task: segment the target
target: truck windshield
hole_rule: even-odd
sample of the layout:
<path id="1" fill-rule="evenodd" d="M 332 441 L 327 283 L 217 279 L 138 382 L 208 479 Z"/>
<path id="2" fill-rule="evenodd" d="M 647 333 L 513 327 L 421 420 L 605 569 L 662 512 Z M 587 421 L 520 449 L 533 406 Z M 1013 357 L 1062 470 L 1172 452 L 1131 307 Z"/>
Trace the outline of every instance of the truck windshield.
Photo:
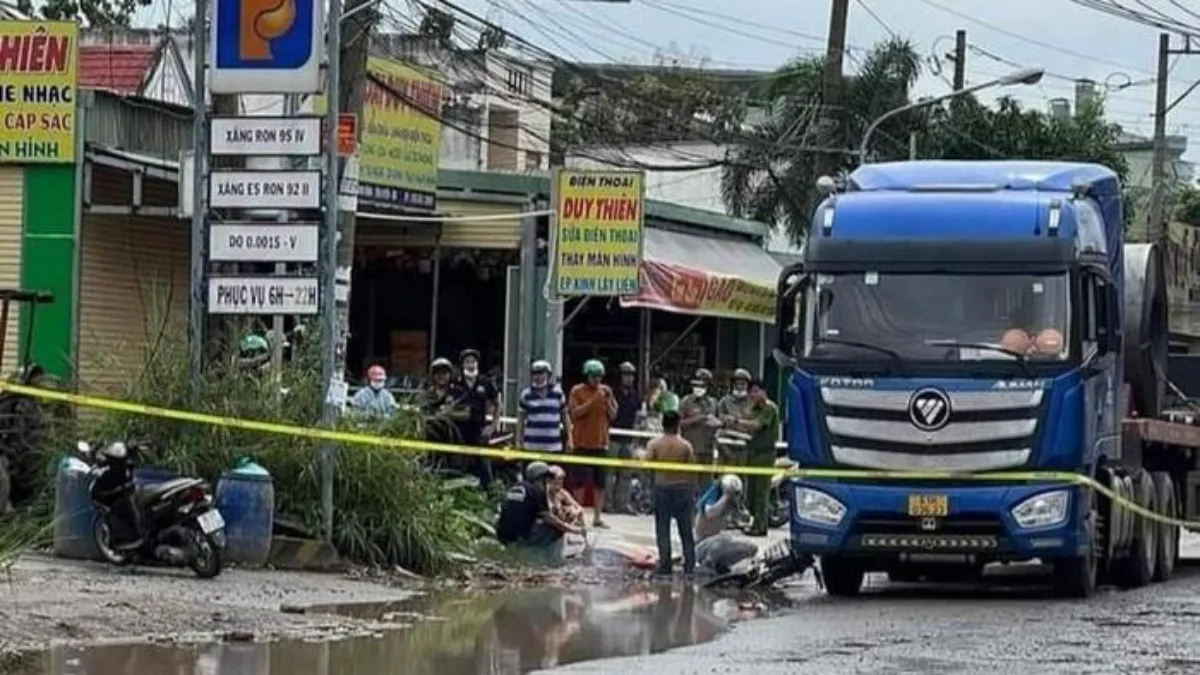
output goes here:
<path id="1" fill-rule="evenodd" d="M 870 351 L 852 343 L 868 345 L 878 353 L 893 353 L 905 361 L 992 360 L 1014 360 L 1021 357 L 1033 361 L 1066 359 L 1069 346 L 1069 280 L 1067 274 L 892 274 L 867 272 L 816 275 L 806 294 L 803 358 L 836 360 L 877 358 Z"/>

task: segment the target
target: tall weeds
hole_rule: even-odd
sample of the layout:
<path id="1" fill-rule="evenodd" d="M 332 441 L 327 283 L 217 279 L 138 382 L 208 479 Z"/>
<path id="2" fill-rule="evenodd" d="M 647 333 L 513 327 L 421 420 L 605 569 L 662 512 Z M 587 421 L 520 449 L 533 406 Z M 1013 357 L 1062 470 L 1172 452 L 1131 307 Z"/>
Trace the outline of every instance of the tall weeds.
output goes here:
<path id="1" fill-rule="evenodd" d="M 470 551 L 479 529 L 472 523 L 489 510 L 486 501 L 469 490 L 445 490 L 442 481 L 426 468 L 422 456 L 369 446 L 343 446 L 336 449 L 333 544 L 344 557 L 363 564 L 398 565 L 424 573 L 448 570 L 452 553 Z M 216 426 L 201 425 L 123 413 L 80 411 L 72 424 L 57 428 L 45 458 L 48 467 L 81 437 L 95 443 L 117 439 L 148 441 L 152 451 L 145 464 L 215 481 L 242 457 L 251 458 L 272 472 L 276 494 L 277 516 L 296 522 L 314 533 L 322 529 L 319 442 Z M 236 339 L 213 345 L 202 383 L 198 406 L 188 406 L 186 340 L 161 338 L 162 333 L 185 336 L 186 328 L 160 323 L 159 336 L 150 335 L 140 349 L 141 362 L 120 391 L 102 393 L 157 406 L 188 409 L 211 414 L 310 426 L 318 419 L 322 397 L 317 339 L 301 340 L 280 372 L 248 373 L 235 365 Z M 374 428 L 378 433 L 401 437 L 418 437 L 425 423 L 418 412 L 402 411 L 397 417 Z M 239 330 L 229 330 L 229 336 L 245 334 Z"/>

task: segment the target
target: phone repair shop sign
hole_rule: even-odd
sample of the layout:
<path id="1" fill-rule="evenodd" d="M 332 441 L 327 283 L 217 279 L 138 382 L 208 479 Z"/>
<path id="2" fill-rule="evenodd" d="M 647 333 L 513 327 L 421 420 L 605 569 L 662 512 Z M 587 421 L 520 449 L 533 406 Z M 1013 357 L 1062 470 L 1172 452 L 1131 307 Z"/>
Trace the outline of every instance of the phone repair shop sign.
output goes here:
<path id="1" fill-rule="evenodd" d="M 211 172 L 209 207 L 221 209 L 318 209 L 321 202 L 321 171 L 264 171 L 220 170 Z"/>
<path id="2" fill-rule="evenodd" d="M 305 263 L 318 261 L 319 226 L 313 223 L 289 224 L 255 223 L 215 223 L 210 225 L 210 260 L 226 262 L 282 262 Z"/>
<path id="3" fill-rule="evenodd" d="M 319 313 L 319 282 L 318 278 L 296 277 L 218 277 L 210 278 L 208 285 L 208 313 L 228 315 L 312 315 Z"/>

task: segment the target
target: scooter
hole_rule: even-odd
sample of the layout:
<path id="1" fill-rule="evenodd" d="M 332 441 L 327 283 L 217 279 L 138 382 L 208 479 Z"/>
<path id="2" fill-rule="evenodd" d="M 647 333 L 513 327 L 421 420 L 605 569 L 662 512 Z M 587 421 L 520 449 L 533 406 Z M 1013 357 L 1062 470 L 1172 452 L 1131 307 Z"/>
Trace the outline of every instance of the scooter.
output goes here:
<path id="1" fill-rule="evenodd" d="M 774 467 L 782 471 L 771 478 L 770 503 L 770 510 L 768 516 L 768 524 L 770 528 L 776 528 L 784 526 L 788 521 L 789 516 L 791 489 L 789 489 L 790 482 L 785 476 L 784 472 L 797 468 L 799 464 L 786 457 L 780 457 L 774 462 Z"/>
<path id="2" fill-rule="evenodd" d="M 762 552 L 735 563 L 728 573 L 711 578 L 702 585 L 706 588 L 716 588 L 721 587 L 743 589 L 754 589 L 767 588 L 788 577 L 804 573 L 807 569 L 812 568 L 817 576 L 818 587 L 823 584 L 819 569 L 814 564 L 814 559 L 810 556 L 801 556 L 794 553 L 789 542 L 783 541 Z"/>
<path id="3" fill-rule="evenodd" d="M 120 566 L 136 563 L 187 566 L 201 579 L 217 577 L 222 569 L 222 552 L 225 546 L 224 519 L 214 505 L 211 490 L 203 480 L 195 478 L 177 478 L 146 487 L 137 487 L 134 477 L 144 446 L 114 442 L 94 451 L 87 442 L 80 441 L 77 446 L 79 453 L 91 466 L 90 497 L 97 513 L 93 521 L 93 535 L 98 551 L 107 562 Z M 114 533 L 124 531 L 125 537 L 115 537 Z M 122 546 L 120 539 L 131 543 Z"/>

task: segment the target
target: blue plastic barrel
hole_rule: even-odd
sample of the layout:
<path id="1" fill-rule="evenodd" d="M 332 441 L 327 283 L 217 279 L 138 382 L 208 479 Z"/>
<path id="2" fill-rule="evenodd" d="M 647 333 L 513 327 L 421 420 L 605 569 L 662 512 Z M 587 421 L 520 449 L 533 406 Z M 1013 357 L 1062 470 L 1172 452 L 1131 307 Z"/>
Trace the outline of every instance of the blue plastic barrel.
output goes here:
<path id="1" fill-rule="evenodd" d="M 223 474 L 218 482 L 216 492 L 216 505 L 225 521 L 226 546 L 223 556 L 227 561 L 248 566 L 264 566 L 268 561 L 272 543 L 275 496 L 273 480 L 268 471 L 247 458 L 240 460 L 236 468 Z"/>
<path id="2" fill-rule="evenodd" d="M 53 536 L 53 548 L 55 555 L 69 559 L 97 560 L 100 556 L 93 537 L 93 521 L 95 512 L 89 495 L 90 479 L 88 465 L 72 457 L 64 457 L 59 463 L 56 475 L 56 493 Z"/>

